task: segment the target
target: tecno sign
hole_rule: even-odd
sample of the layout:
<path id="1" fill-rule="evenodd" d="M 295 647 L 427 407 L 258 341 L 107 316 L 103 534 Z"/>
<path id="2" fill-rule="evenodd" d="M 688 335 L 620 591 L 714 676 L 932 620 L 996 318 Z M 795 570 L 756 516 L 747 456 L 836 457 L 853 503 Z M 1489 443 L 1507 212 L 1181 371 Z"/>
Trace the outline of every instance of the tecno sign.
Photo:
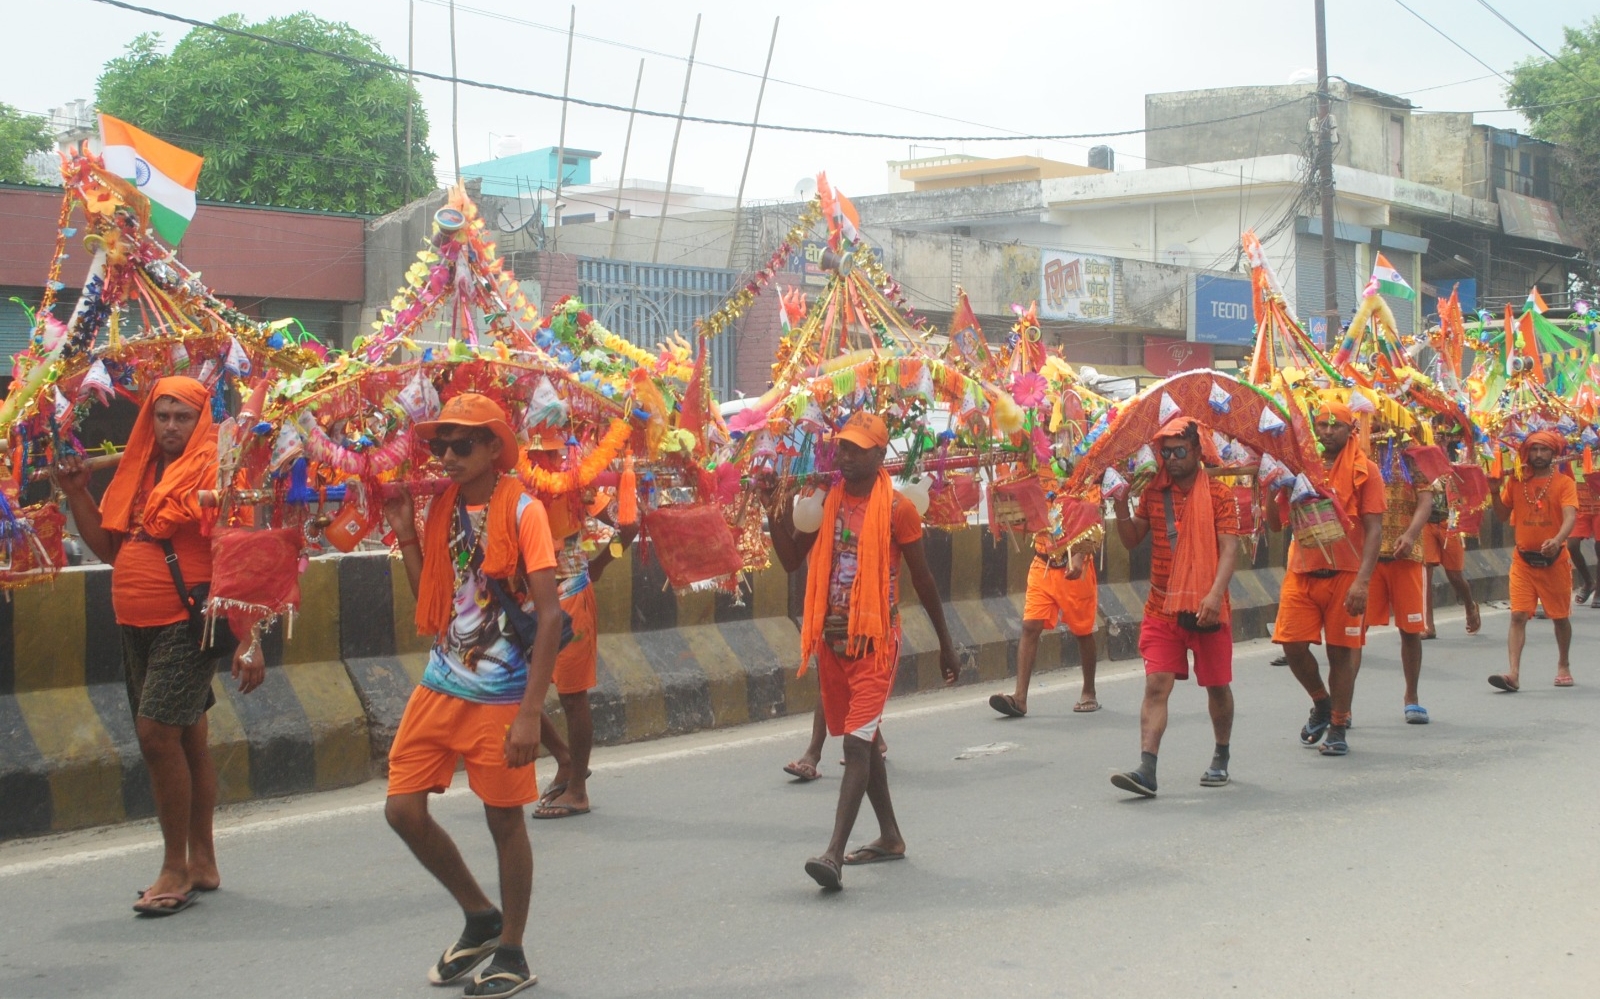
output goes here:
<path id="1" fill-rule="evenodd" d="M 1252 303 L 1252 287 L 1249 280 L 1199 274 L 1192 279 L 1189 305 L 1188 340 L 1199 343 L 1215 343 L 1247 346 L 1253 344 L 1255 332 Z"/>

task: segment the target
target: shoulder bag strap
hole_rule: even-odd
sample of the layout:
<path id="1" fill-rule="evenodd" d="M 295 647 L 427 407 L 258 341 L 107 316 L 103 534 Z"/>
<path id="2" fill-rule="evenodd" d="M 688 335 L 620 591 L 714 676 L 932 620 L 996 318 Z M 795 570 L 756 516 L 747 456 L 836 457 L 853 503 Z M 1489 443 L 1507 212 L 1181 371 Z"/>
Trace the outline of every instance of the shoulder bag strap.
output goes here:
<path id="1" fill-rule="evenodd" d="M 159 539 L 159 544 L 163 551 L 166 564 L 181 602 L 185 608 L 192 611 L 196 605 L 186 585 L 175 549 L 170 539 Z"/>

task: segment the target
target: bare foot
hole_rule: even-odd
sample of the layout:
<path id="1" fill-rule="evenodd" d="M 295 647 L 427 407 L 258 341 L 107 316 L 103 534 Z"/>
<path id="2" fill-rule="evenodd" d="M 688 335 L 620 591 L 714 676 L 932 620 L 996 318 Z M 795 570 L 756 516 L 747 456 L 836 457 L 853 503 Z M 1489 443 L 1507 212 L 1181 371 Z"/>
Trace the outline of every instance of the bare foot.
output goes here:
<path id="1" fill-rule="evenodd" d="M 1469 635 L 1478 633 L 1481 627 L 1481 618 L 1479 608 L 1475 602 L 1466 606 L 1466 631 Z"/>

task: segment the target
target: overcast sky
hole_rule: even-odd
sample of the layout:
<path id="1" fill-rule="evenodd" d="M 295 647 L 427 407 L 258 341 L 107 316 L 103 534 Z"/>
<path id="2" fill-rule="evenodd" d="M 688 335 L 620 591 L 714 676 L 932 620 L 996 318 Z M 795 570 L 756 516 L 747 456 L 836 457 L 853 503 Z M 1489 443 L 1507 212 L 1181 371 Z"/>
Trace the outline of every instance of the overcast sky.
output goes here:
<path id="1" fill-rule="evenodd" d="M 1154 0 L 944 3 L 897 0 L 777 2 L 766 0 L 585 0 L 577 4 L 570 93 L 587 99 L 629 105 L 641 57 L 645 60 L 641 107 L 676 112 L 697 12 L 703 15 L 688 105 L 690 115 L 749 120 L 775 16 L 781 19 L 762 121 L 922 136 L 1086 133 L 1138 129 L 1144 93 L 1282 82 L 1314 64 L 1313 0 Z M 1408 97 L 1426 110 L 1487 111 L 1479 120 L 1506 127 L 1526 127 L 1519 115 L 1502 111 L 1504 82 L 1391 0 L 1328 0 L 1330 72 L 1366 86 Z M 0 101 L 37 113 L 75 98 L 90 98 L 103 64 L 139 32 L 159 31 L 171 46 L 187 27 L 87 0 L 0 0 L 0 27 L 10 42 L 0 66 Z M 456 11 L 460 77 L 561 93 L 569 4 L 518 0 L 462 0 Z M 408 7 L 414 3 L 417 68 L 448 74 L 450 65 L 447 0 L 143 0 L 142 5 L 207 20 L 234 10 L 255 21 L 306 9 L 364 31 L 402 63 L 406 59 Z M 883 192 L 887 161 L 913 155 L 908 141 L 761 133 L 756 140 L 747 197 L 784 199 L 800 179 L 821 169 L 851 195 Z M 559 102 L 461 87 L 458 134 L 463 164 L 488 159 L 498 136 L 517 135 L 529 149 L 558 143 Z M 1404 0 L 1473 54 L 1503 73 L 1537 51 L 1475 0 Z M 686 122 L 674 182 L 730 195 L 738 186 L 749 130 Z M 1053 142 L 921 142 L 916 155 L 958 151 L 991 156 L 1027 153 L 1083 164 L 1090 146 L 1103 142 L 1116 148 L 1120 170 L 1144 167 L 1140 135 Z M 1545 48 L 1558 50 L 1562 25 L 1575 25 L 1595 15 L 1594 0 L 1490 1 Z M 622 155 L 627 114 L 572 106 L 565 144 L 601 151 L 595 178 L 615 178 Z M 673 131 L 671 119 L 638 118 L 627 170 L 629 177 L 665 179 Z M 452 173 L 450 86 L 419 80 L 442 178 Z"/>

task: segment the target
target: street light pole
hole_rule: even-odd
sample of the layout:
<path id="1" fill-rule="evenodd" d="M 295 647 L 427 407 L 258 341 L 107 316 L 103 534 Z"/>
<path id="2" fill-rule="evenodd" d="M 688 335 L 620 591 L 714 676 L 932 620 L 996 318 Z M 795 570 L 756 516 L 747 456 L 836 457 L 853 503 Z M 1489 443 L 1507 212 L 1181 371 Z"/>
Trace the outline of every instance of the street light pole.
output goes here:
<path id="1" fill-rule="evenodd" d="M 1328 343 L 1333 343 L 1339 331 L 1340 311 L 1337 294 L 1337 261 L 1335 247 L 1335 226 L 1333 164 L 1333 123 L 1331 119 L 1330 92 L 1326 43 L 1325 0 L 1314 0 L 1318 91 L 1317 104 L 1316 168 L 1319 186 L 1322 233 L 1324 300 L 1323 311 L 1326 318 Z"/>

